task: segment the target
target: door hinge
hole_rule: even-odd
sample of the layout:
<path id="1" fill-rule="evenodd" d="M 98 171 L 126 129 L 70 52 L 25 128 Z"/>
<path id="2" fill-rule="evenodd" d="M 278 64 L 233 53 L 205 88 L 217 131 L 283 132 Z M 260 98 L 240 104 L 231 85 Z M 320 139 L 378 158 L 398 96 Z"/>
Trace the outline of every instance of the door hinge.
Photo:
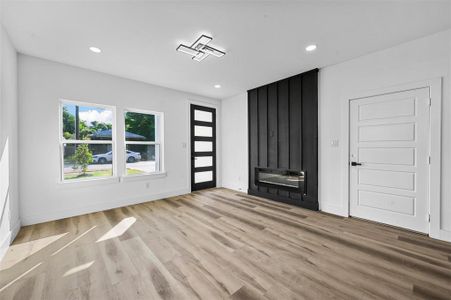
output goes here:
<path id="1" fill-rule="evenodd" d="M 431 106 L 432 104 L 432 100 L 430 97 L 428 100 L 428 105 Z"/>
<path id="2" fill-rule="evenodd" d="M 429 224 L 431 220 L 431 215 L 429 213 L 428 215 L 428 220 Z"/>
<path id="3" fill-rule="evenodd" d="M 428 159 L 428 163 L 430 166 L 431 162 L 431 157 L 429 154 Z"/>

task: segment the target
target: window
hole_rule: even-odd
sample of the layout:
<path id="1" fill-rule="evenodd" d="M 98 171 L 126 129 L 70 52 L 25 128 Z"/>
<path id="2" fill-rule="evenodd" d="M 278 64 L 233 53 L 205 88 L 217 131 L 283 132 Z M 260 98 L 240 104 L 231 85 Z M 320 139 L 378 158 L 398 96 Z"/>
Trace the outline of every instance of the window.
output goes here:
<path id="1" fill-rule="evenodd" d="M 125 124 L 125 153 L 126 175 L 142 175 L 160 172 L 162 168 L 161 155 L 162 127 L 162 119 L 163 117 L 161 113 L 128 110 L 124 113 Z"/>
<path id="2" fill-rule="evenodd" d="M 93 104 L 62 101 L 61 105 L 60 126 L 61 130 L 60 135 L 60 142 L 62 166 L 61 176 L 63 181 L 83 180 L 90 179 L 109 177 L 113 176 L 115 163 L 114 154 L 114 108 Z"/>

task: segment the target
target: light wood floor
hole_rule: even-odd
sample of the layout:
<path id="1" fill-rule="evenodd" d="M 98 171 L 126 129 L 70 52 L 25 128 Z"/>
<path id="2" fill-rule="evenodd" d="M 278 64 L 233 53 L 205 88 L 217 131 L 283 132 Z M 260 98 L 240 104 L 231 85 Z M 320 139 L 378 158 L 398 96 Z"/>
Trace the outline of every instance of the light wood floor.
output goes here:
<path id="1" fill-rule="evenodd" d="M 422 235 L 350 218 L 346 219 L 307 210 L 222 189 L 214 189 L 186 195 L 22 228 L 18 236 L 0 266 L 0 299 L 229 299 L 451 299 L 451 244 L 436 241 Z"/>

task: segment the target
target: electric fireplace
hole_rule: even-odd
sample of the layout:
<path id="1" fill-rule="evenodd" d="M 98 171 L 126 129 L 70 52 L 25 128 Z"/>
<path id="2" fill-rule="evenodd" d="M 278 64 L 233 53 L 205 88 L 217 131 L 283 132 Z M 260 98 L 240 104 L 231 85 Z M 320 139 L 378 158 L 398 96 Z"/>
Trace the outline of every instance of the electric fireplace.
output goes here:
<path id="1" fill-rule="evenodd" d="M 298 192 L 305 194 L 305 181 L 306 177 L 304 171 L 299 171 L 283 169 L 257 168 L 255 168 L 255 184 L 258 186 L 263 186 L 275 188 L 289 191 Z"/>

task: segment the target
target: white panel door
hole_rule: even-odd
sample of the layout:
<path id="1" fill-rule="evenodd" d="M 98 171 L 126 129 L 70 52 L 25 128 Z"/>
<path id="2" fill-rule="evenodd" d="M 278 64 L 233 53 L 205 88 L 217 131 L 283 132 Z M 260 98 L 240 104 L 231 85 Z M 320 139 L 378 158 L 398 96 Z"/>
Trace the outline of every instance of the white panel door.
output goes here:
<path id="1" fill-rule="evenodd" d="M 429 233 L 429 223 L 428 219 L 429 211 L 428 191 L 429 173 L 429 122 L 430 115 L 429 96 L 429 88 L 424 88 L 352 100 L 350 106 L 350 214 L 353 216 L 409 229 L 425 233 Z"/>

